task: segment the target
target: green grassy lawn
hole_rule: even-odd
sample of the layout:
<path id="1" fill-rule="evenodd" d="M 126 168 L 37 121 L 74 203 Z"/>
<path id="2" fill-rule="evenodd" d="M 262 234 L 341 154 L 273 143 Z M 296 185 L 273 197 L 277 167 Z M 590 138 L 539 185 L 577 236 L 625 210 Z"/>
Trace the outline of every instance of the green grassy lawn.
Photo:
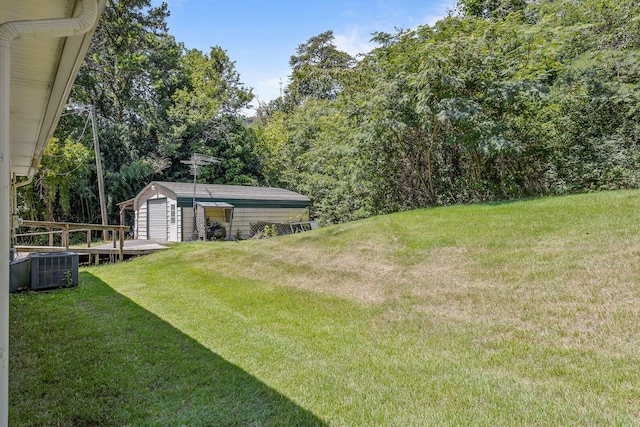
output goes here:
<path id="1" fill-rule="evenodd" d="M 251 425 L 261 426 L 320 425 L 353 426 L 492 425 L 640 425 L 640 191 L 623 191 L 497 204 L 428 209 L 378 217 L 296 235 L 263 240 L 186 244 L 130 262 L 83 269 L 78 289 L 11 296 L 10 425 Z"/>

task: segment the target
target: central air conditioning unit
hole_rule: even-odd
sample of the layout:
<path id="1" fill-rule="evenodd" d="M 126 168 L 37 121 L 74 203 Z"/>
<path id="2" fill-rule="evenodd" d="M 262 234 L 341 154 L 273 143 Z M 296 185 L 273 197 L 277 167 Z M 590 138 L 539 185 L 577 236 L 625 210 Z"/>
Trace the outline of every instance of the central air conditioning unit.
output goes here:
<path id="1" fill-rule="evenodd" d="M 31 263 L 31 290 L 43 290 L 74 286 L 78 286 L 78 263 L 79 257 L 77 253 L 71 252 L 56 252 L 52 253 L 36 253 L 30 255 Z"/>

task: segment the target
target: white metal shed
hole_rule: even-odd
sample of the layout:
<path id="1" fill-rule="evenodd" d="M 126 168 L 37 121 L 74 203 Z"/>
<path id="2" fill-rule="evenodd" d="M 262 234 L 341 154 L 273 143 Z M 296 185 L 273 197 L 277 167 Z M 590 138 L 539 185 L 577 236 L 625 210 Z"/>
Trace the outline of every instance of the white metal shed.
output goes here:
<path id="1" fill-rule="evenodd" d="M 249 236 L 251 223 L 260 221 L 285 224 L 309 220 L 311 203 L 309 198 L 301 194 L 285 189 L 266 187 L 210 184 L 203 184 L 164 182 L 152 182 L 143 188 L 133 201 L 133 207 L 135 214 L 134 234 L 136 239 L 144 239 L 173 242 L 193 240 L 203 236 L 202 230 L 198 233 L 197 222 L 194 218 L 194 201 L 200 212 L 202 222 L 220 222 L 225 229 L 226 237 L 231 238 L 240 237 L 245 238 Z"/>

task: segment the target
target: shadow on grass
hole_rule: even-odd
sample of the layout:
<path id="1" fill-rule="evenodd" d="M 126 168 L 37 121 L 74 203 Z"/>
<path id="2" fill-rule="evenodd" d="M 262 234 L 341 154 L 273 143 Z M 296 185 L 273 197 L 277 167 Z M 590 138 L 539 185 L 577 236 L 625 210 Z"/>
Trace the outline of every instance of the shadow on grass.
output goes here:
<path id="1" fill-rule="evenodd" d="M 273 426 L 322 426 L 327 424 L 311 413 L 241 369 L 225 360 L 161 319 L 116 292 L 97 278 L 86 272 L 81 274 L 79 288 L 38 294 L 17 294 L 11 296 L 10 333 L 10 425 L 149 425 L 228 426 L 232 425 Z"/>

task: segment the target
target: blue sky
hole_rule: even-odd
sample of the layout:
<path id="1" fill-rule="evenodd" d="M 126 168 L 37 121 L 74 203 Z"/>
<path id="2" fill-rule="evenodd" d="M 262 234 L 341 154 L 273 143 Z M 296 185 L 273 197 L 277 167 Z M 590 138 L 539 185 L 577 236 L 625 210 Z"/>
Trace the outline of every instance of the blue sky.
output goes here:
<path id="1" fill-rule="evenodd" d="M 295 1 L 289 0 L 275 1 L 183 0 L 163 0 L 168 4 L 171 15 L 168 19 L 169 31 L 179 42 L 183 42 L 187 48 L 195 48 L 208 53 L 211 46 L 219 46 L 226 50 L 241 76 L 241 81 L 247 86 L 252 88 L 260 101 L 267 102 L 279 96 L 280 80 L 284 88 L 290 74 L 289 59 L 295 52 L 297 46 L 312 37 L 328 30 L 333 30 L 337 47 L 353 55 L 367 52 L 373 46 L 369 44 L 371 33 L 379 31 L 393 33 L 395 28 L 413 28 L 422 24 L 433 24 L 455 6 L 457 0 L 375 0 L 365 1 L 351 0 Z M 152 4 L 158 5 L 162 0 L 152 0 Z"/>

